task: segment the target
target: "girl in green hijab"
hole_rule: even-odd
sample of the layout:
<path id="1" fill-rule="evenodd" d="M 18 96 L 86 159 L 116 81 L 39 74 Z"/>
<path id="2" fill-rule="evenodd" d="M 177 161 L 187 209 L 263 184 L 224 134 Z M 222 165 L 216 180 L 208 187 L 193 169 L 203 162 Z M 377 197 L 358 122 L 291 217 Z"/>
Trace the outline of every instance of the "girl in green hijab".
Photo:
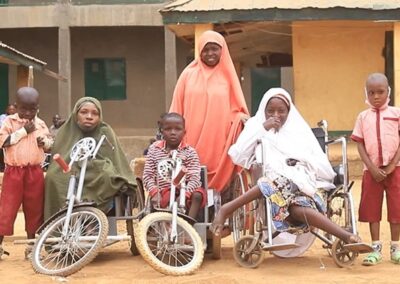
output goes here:
<path id="1" fill-rule="evenodd" d="M 82 196 L 82 200 L 92 201 L 96 202 L 98 208 L 107 213 L 112 207 L 113 196 L 125 185 L 135 191 L 134 178 L 124 153 L 112 128 L 102 120 L 102 110 L 100 102 L 97 99 L 89 97 L 83 97 L 76 102 L 72 113 L 65 123 L 58 131 L 52 150 L 52 154 L 58 153 L 69 163 L 70 159 L 69 155 L 72 148 L 75 143 L 82 138 L 87 137 L 93 137 L 97 142 L 104 133 L 112 146 L 107 143 L 102 144 L 97 154 L 96 159 L 88 161 Z M 50 165 L 45 177 L 45 209 L 44 216 L 46 220 L 61 208 L 65 206 L 68 188 L 69 179 L 69 175 L 62 172 L 57 163 L 53 162 Z M 71 170 L 78 173 L 80 169 L 80 164 L 75 161 Z"/>

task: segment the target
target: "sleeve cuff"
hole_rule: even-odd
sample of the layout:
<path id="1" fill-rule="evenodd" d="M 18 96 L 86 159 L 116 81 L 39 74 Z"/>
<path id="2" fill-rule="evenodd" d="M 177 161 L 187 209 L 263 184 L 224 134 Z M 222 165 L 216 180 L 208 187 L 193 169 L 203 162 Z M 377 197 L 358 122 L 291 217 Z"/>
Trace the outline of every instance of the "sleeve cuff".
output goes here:
<path id="1" fill-rule="evenodd" d="M 152 197 L 156 195 L 158 191 L 158 188 L 154 188 L 149 191 L 149 196 Z"/>
<path id="2" fill-rule="evenodd" d="M 28 134 L 23 126 L 22 128 L 21 128 L 10 135 L 10 145 L 16 144 L 17 143 L 24 137 L 28 135 Z"/>
<path id="3" fill-rule="evenodd" d="M 46 137 L 44 139 L 44 148 L 45 150 L 49 150 L 52 146 L 54 141 L 52 138 Z"/>
<path id="4" fill-rule="evenodd" d="M 351 140 L 352 140 L 359 143 L 363 143 L 364 141 L 364 139 L 360 137 L 353 134 L 353 135 L 350 136 Z"/>

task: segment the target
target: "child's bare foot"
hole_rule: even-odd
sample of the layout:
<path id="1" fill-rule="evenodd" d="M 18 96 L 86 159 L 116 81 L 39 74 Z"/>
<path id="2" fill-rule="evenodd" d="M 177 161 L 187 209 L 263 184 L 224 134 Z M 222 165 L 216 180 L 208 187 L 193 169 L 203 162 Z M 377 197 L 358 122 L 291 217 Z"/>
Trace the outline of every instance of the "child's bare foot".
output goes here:
<path id="1" fill-rule="evenodd" d="M 351 234 L 347 237 L 347 240 L 345 240 L 346 244 L 361 243 L 362 243 L 362 239 L 357 235 Z"/>
<path id="2" fill-rule="evenodd" d="M 213 234 L 217 236 L 221 236 L 225 226 L 224 225 L 225 219 L 226 219 L 220 211 L 215 217 L 209 229 Z"/>

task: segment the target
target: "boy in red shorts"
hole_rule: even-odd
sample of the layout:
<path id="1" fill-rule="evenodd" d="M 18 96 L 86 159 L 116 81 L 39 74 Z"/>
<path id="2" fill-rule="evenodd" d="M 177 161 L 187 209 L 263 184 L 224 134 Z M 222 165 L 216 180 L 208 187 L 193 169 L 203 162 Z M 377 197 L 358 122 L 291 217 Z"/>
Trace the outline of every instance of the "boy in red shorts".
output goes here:
<path id="1" fill-rule="evenodd" d="M 399 245 L 400 225 L 400 149 L 399 145 L 400 141 L 399 137 L 400 121 L 400 108 L 389 106 L 390 96 L 390 89 L 386 75 L 379 73 L 375 73 L 368 76 L 366 83 L 365 90 L 369 109 L 359 113 L 351 138 L 356 142 L 360 156 L 364 164 L 364 170 L 362 184 L 362 190 L 359 211 L 359 221 L 364 222 L 369 222 L 370 231 L 374 252 L 370 253 L 363 261 L 363 265 L 370 266 L 378 264 L 382 261 L 382 243 L 380 239 L 380 224 L 382 212 L 383 195 L 386 191 L 388 218 L 390 224 L 391 236 L 391 244 L 390 248 L 391 256 L 391 261 L 396 264 L 400 264 L 400 249 Z"/>
<path id="2" fill-rule="evenodd" d="M 3 179 L 3 186 L 0 199 L 0 256 L 6 252 L 2 249 L 3 236 L 13 234 L 13 226 L 19 209 L 22 203 L 25 219 L 25 228 L 28 239 L 34 238 L 36 231 L 43 222 L 44 177 L 41 164 L 45 157 L 44 149 L 49 149 L 52 143 L 48 129 L 45 123 L 36 116 L 39 102 L 39 94 L 34 88 L 28 87 L 22 87 L 17 92 L 16 99 L 17 113 L 12 115 L 7 116 L 0 130 L 0 144 L 3 148 L 5 152 L 5 169 Z M 32 247 L 28 246 L 25 251 L 25 257 L 29 258 Z"/>

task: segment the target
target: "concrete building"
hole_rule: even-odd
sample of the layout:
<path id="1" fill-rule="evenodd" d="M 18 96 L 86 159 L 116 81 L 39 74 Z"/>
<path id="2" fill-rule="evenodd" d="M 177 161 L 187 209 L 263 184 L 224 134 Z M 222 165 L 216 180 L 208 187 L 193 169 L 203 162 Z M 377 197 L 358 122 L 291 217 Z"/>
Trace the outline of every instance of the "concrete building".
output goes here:
<path id="1" fill-rule="evenodd" d="M 311 125 L 322 119 L 328 119 L 331 128 L 336 134 L 352 130 L 357 113 L 364 109 L 363 85 L 368 72 L 386 72 L 395 88 L 394 102 L 400 105 L 400 2 L 395 0 L 328 1 L 324 0 L 275 1 L 255 0 L 180 0 L 176 1 L 150 0 L 0 0 L 0 41 L 48 63 L 48 68 L 67 78 L 67 82 L 51 80 L 41 73 L 35 77 L 35 86 L 41 93 L 41 117 L 50 124 L 52 115 L 57 112 L 66 117 L 77 99 L 86 95 L 98 96 L 102 100 L 105 120 L 112 125 L 123 142 L 130 158 L 138 155 L 147 143 L 148 138 L 154 134 L 157 120 L 160 114 L 168 109 L 177 77 L 189 61 L 193 58 L 196 39 L 205 29 L 214 29 L 223 34 L 227 41 L 240 78 L 248 105 L 253 112 L 266 89 L 275 86 L 282 86 L 292 92 L 296 104 Z M 8 82 L 8 96 L 0 99 L 12 102 L 16 89 L 17 67 L 0 65 L 0 82 Z"/>
<path id="2" fill-rule="evenodd" d="M 67 82 L 52 80 L 42 74 L 35 75 L 35 86 L 41 94 L 40 115 L 50 125 L 53 114 L 60 113 L 62 117 L 67 117 L 76 100 L 85 95 L 97 96 L 102 100 L 105 121 L 112 125 L 123 142 L 130 146 L 126 148 L 130 157 L 139 154 L 148 142 L 148 136 L 154 135 L 158 116 L 168 109 L 173 85 L 176 80 L 176 65 L 182 71 L 192 53 L 190 46 L 182 41 L 173 42 L 179 56 L 174 59 L 174 74 L 167 94 L 165 83 L 166 69 L 170 68 L 165 59 L 165 42 L 175 38 L 174 34 L 164 27 L 159 11 L 167 1 L 157 0 L 132 0 L 102 1 L 94 0 L 88 1 L 50 0 L 0 0 L 0 41 L 21 51 L 47 62 L 48 68 L 67 78 Z M 8 95 L 0 98 L 4 103 L 13 102 L 16 89 L 17 66 L 0 65 L 1 89 L 8 89 Z"/>

